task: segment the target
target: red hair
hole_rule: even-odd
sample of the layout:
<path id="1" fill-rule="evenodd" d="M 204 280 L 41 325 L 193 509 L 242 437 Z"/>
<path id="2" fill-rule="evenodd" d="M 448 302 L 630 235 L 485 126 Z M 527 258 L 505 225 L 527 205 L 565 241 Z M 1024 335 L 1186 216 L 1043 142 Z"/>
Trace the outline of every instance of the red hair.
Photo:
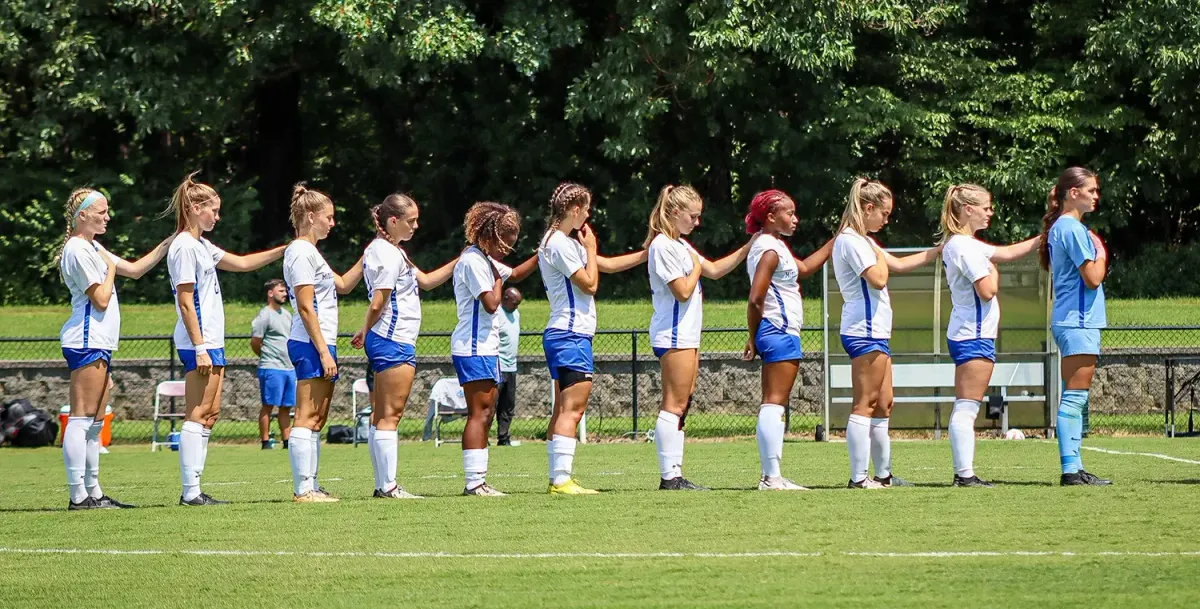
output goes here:
<path id="1" fill-rule="evenodd" d="M 750 204 L 748 213 L 745 217 L 746 230 L 749 235 L 761 231 L 768 215 L 779 209 L 784 202 L 792 200 L 787 194 L 780 190 L 772 189 L 757 193 L 753 198 Z"/>

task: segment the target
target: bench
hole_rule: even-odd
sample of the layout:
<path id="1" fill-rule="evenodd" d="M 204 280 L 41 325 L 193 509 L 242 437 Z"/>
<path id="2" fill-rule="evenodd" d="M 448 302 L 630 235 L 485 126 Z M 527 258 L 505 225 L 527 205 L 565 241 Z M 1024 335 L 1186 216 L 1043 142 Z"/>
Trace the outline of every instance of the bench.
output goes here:
<path id="1" fill-rule="evenodd" d="M 907 395 L 897 395 L 894 399 L 894 404 L 952 404 L 955 400 L 953 393 L 956 366 L 952 363 L 902 363 L 893 365 L 893 388 L 897 390 L 918 390 L 914 396 L 911 391 L 902 391 Z M 1008 430 L 1007 404 L 1011 402 L 1043 402 L 1048 398 L 1045 394 L 1045 370 L 1042 362 L 1007 362 L 996 364 L 989 382 L 989 389 L 999 389 L 997 404 L 1001 409 L 1002 431 Z M 829 365 L 829 387 L 831 391 L 852 391 L 851 364 Z M 831 397 L 830 404 L 850 404 L 854 401 L 851 395 Z M 1036 394 L 1025 392 L 1019 395 L 1009 395 L 1010 391 L 1019 388 L 1039 388 Z M 940 438 L 940 414 L 934 434 Z M 985 398 L 985 407 L 990 405 Z"/>

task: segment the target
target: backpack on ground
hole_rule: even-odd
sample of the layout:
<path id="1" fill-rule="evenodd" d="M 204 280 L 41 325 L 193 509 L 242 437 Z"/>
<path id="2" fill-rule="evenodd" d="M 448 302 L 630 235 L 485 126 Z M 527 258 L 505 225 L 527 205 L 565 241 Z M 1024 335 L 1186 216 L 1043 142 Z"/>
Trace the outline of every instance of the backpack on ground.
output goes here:
<path id="1" fill-rule="evenodd" d="M 331 425 L 328 429 L 326 440 L 326 444 L 349 444 L 353 442 L 354 438 L 354 428 L 344 425 Z"/>
<path id="2" fill-rule="evenodd" d="M 8 443 L 13 446 L 24 447 L 36 447 L 52 445 L 57 438 L 59 425 L 55 417 L 43 409 L 35 409 L 27 399 L 18 399 L 6 403 L 0 406 L 0 444 Z"/>

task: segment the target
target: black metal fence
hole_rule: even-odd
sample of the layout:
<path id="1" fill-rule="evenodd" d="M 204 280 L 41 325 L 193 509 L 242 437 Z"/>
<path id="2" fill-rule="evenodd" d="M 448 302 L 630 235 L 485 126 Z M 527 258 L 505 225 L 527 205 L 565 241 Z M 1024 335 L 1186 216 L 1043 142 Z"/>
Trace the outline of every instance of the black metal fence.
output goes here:
<path id="1" fill-rule="evenodd" d="M 1163 434 L 1172 428 L 1185 433 L 1200 385 L 1200 327 L 1135 327 L 1107 329 L 1103 334 L 1104 350 L 1091 395 L 1088 425 L 1092 434 Z M 589 439 L 601 440 L 641 437 L 655 425 L 661 394 L 661 375 L 644 330 L 600 330 L 594 340 L 596 375 L 586 423 Z M 748 333 L 740 329 L 706 329 L 701 350 L 701 367 L 687 428 L 690 437 L 753 436 L 760 399 L 760 363 L 740 360 Z M 149 443 L 151 436 L 156 387 L 162 382 L 183 377 L 170 336 L 123 337 L 113 360 L 112 435 L 115 443 Z M 0 338 L 0 399 L 29 398 L 36 406 L 56 412 L 66 402 L 69 376 L 56 338 Z M 227 366 L 221 419 L 213 433 L 220 441 L 256 441 L 260 406 L 256 364 L 247 336 L 231 336 L 226 339 Z M 517 408 L 511 431 L 514 438 L 544 438 L 551 407 L 551 384 L 542 353 L 540 332 L 521 334 L 517 382 Z M 787 409 L 789 433 L 811 435 L 825 419 L 824 335 L 817 327 L 801 333 L 805 356 Z M 449 357 L 449 333 L 428 333 L 418 339 L 418 371 L 400 433 L 407 440 L 425 436 L 430 389 L 438 379 L 455 376 Z M 365 376 L 366 356 L 349 346 L 349 334 L 339 338 L 340 374 L 329 423 L 351 425 L 352 407 L 365 408 L 368 396 L 352 392 L 353 381 Z M 162 411 L 182 412 L 182 399 L 161 398 Z M 461 419 L 443 425 L 444 436 L 457 437 L 463 425 Z M 830 353 L 842 354 L 834 333 Z M 161 425 L 164 435 L 178 422 L 165 421 Z M 271 430 L 278 439 L 278 424 L 272 417 Z"/>

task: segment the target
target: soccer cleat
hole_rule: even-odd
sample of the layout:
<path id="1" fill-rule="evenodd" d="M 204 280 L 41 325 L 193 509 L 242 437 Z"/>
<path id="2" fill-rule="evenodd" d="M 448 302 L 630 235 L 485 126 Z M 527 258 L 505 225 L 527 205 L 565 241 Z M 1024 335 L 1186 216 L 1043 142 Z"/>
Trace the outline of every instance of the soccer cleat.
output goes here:
<path id="1" fill-rule="evenodd" d="M 213 498 L 205 493 L 202 493 L 191 500 L 184 500 L 181 495 L 179 505 L 195 506 L 214 505 L 222 505 L 229 504 L 229 501 L 217 500 Z"/>
<path id="2" fill-rule="evenodd" d="M 707 491 L 711 489 L 697 485 L 686 479 L 681 476 L 671 479 L 660 479 L 660 483 L 659 490 L 682 491 Z"/>
<path id="3" fill-rule="evenodd" d="M 781 476 L 763 476 L 758 483 L 758 490 L 802 491 L 810 489 L 797 484 L 790 480 Z"/>
<path id="4" fill-rule="evenodd" d="M 472 489 L 464 489 L 463 494 L 465 496 L 473 496 L 500 497 L 507 496 L 507 494 L 499 491 L 485 483 Z"/>
<path id="5" fill-rule="evenodd" d="M 293 495 L 293 503 L 332 503 L 337 502 L 340 500 L 327 494 L 319 494 L 315 491 L 309 491 L 299 495 Z"/>
<path id="6" fill-rule="evenodd" d="M 123 503 L 106 495 L 102 495 L 100 498 L 96 499 L 97 503 L 103 508 L 131 509 L 136 507 L 135 505 Z"/>
<path id="7" fill-rule="evenodd" d="M 953 487 L 986 487 L 991 488 L 993 485 L 973 475 L 969 477 L 962 477 L 956 474 L 953 480 Z"/>
<path id="8" fill-rule="evenodd" d="M 574 479 L 570 479 L 560 485 L 550 484 L 548 488 L 548 494 L 553 495 L 559 494 L 566 495 L 596 495 L 601 493 L 597 490 L 584 488 Z"/>
<path id="9" fill-rule="evenodd" d="M 1080 469 L 1078 473 L 1085 481 L 1089 485 L 1094 485 L 1101 486 L 1112 485 L 1112 481 L 1100 478 L 1084 470 Z"/>
<path id="10" fill-rule="evenodd" d="M 69 502 L 68 509 L 70 511 L 97 509 L 103 509 L 95 499 L 88 496 L 78 503 L 74 502 Z"/>
<path id="11" fill-rule="evenodd" d="M 1062 473 L 1060 480 L 1060 486 L 1084 486 L 1089 484 L 1078 472 L 1075 473 Z"/>
<path id="12" fill-rule="evenodd" d="M 397 485 L 388 491 L 384 491 L 377 489 L 374 492 L 374 498 L 399 499 L 423 499 L 424 497 L 407 492 L 403 487 Z"/>
<path id="13" fill-rule="evenodd" d="M 881 478 L 877 476 L 873 479 L 884 488 L 897 487 L 908 487 L 914 485 L 894 475 L 890 475 L 886 478 Z"/>
<path id="14" fill-rule="evenodd" d="M 885 486 L 876 480 L 869 477 L 857 482 L 851 479 L 848 484 L 848 488 L 853 489 L 877 489 L 886 488 Z"/>

